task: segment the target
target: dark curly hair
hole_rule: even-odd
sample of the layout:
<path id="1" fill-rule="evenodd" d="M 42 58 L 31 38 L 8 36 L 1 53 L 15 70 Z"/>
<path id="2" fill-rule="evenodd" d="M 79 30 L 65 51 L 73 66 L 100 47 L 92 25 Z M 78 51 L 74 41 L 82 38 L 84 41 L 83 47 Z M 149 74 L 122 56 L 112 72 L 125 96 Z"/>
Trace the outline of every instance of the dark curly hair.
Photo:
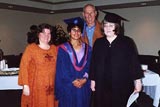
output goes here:
<path id="1" fill-rule="evenodd" d="M 83 24 L 78 24 L 80 23 L 74 24 L 75 23 L 70 23 L 69 25 L 68 23 L 67 30 L 69 32 L 71 32 L 71 29 L 75 27 L 78 27 L 81 31 L 82 34 L 83 32 Z"/>
<path id="2" fill-rule="evenodd" d="M 52 26 L 46 23 L 43 23 L 39 25 L 37 30 L 37 34 L 35 42 L 37 44 L 39 44 L 39 36 L 38 38 L 39 33 L 43 32 L 44 29 L 49 29 L 52 33 Z M 52 44 L 52 35 L 51 37 L 51 41 L 50 39 L 49 44 Z"/>

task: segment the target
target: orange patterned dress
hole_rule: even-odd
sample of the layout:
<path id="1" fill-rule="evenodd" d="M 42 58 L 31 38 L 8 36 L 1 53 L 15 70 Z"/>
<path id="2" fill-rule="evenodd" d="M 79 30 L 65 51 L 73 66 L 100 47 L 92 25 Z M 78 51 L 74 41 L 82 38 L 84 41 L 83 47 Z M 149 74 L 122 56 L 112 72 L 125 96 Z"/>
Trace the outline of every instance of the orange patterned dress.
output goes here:
<path id="1" fill-rule="evenodd" d="M 20 69 L 18 81 L 18 84 L 23 86 L 24 85 L 29 85 L 30 91 L 30 95 L 28 96 L 26 96 L 22 94 L 21 105 L 21 107 L 56 107 L 55 104 L 56 103 L 54 95 L 54 88 L 55 72 L 56 60 L 57 54 L 57 50 L 56 46 L 52 45 L 51 46 L 49 50 L 45 50 L 41 49 L 38 45 L 34 44 L 31 44 L 27 46 L 23 54 L 20 65 Z"/>

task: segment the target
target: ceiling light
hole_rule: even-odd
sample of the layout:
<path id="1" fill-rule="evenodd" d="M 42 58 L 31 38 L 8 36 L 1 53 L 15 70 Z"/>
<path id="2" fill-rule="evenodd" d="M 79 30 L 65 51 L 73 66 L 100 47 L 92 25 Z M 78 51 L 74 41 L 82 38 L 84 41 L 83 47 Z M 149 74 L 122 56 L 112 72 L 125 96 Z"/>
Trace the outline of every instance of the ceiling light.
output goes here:
<path id="1" fill-rule="evenodd" d="M 140 4 L 144 6 L 148 4 L 144 2 L 145 3 L 142 3 Z"/>
<path id="2" fill-rule="evenodd" d="M 13 6 L 11 5 L 9 5 L 8 8 L 13 8 Z"/>
<path id="3" fill-rule="evenodd" d="M 53 12 L 55 11 L 50 11 L 51 14 L 55 13 Z"/>

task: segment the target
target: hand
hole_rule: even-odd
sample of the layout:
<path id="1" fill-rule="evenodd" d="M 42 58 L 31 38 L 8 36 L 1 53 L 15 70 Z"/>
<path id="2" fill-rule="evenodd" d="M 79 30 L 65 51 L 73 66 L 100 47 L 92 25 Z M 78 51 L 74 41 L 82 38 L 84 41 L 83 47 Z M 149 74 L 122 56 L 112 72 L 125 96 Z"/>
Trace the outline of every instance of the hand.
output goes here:
<path id="1" fill-rule="evenodd" d="M 75 87 L 80 88 L 85 84 L 87 80 L 85 79 L 87 78 L 82 78 L 84 79 L 77 79 L 72 82 Z"/>
<path id="2" fill-rule="evenodd" d="M 92 91 L 95 91 L 95 85 L 96 85 L 94 80 L 91 80 L 91 87 L 90 87 Z"/>
<path id="3" fill-rule="evenodd" d="M 72 82 L 75 87 L 80 88 L 80 84 L 79 79 L 77 79 Z"/>
<path id="4" fill-rule="evenodd" d="M 136 79 L 138 80 L 135 80 L 135 87 L 134 91 L 138 93 L 139 92 L 142 90 L 142 83 L 140 79 Z"/>
<path id="5" fill-rule="evenodd" d="M 85 78 L 81 78 L 83 79 L 79 79 L 79 83 L 81 84 L 79 84 L 81 88 L 87 81 L 87 79 Z"/>
<path id="6" fill-rule="evenodd" d="M 23 88 L 23 94 L 27 96 L 31 95 L 30 94 L 30 90 L 28 85 L 24 85 Z"/>

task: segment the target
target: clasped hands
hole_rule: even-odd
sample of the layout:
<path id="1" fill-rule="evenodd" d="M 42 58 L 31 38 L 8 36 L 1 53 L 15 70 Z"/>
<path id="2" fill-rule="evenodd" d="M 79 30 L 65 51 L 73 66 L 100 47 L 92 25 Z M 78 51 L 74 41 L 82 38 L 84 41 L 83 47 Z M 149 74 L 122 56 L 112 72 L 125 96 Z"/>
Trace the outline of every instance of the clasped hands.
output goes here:
<path id="1" fill-rule="evenodd" d="M 76 79 L 72 82 L 73 84 L 76 88 L 80 88 L 86 83 L 87 79 L 85 78 L 81 78 L 83 79 Z"/>

